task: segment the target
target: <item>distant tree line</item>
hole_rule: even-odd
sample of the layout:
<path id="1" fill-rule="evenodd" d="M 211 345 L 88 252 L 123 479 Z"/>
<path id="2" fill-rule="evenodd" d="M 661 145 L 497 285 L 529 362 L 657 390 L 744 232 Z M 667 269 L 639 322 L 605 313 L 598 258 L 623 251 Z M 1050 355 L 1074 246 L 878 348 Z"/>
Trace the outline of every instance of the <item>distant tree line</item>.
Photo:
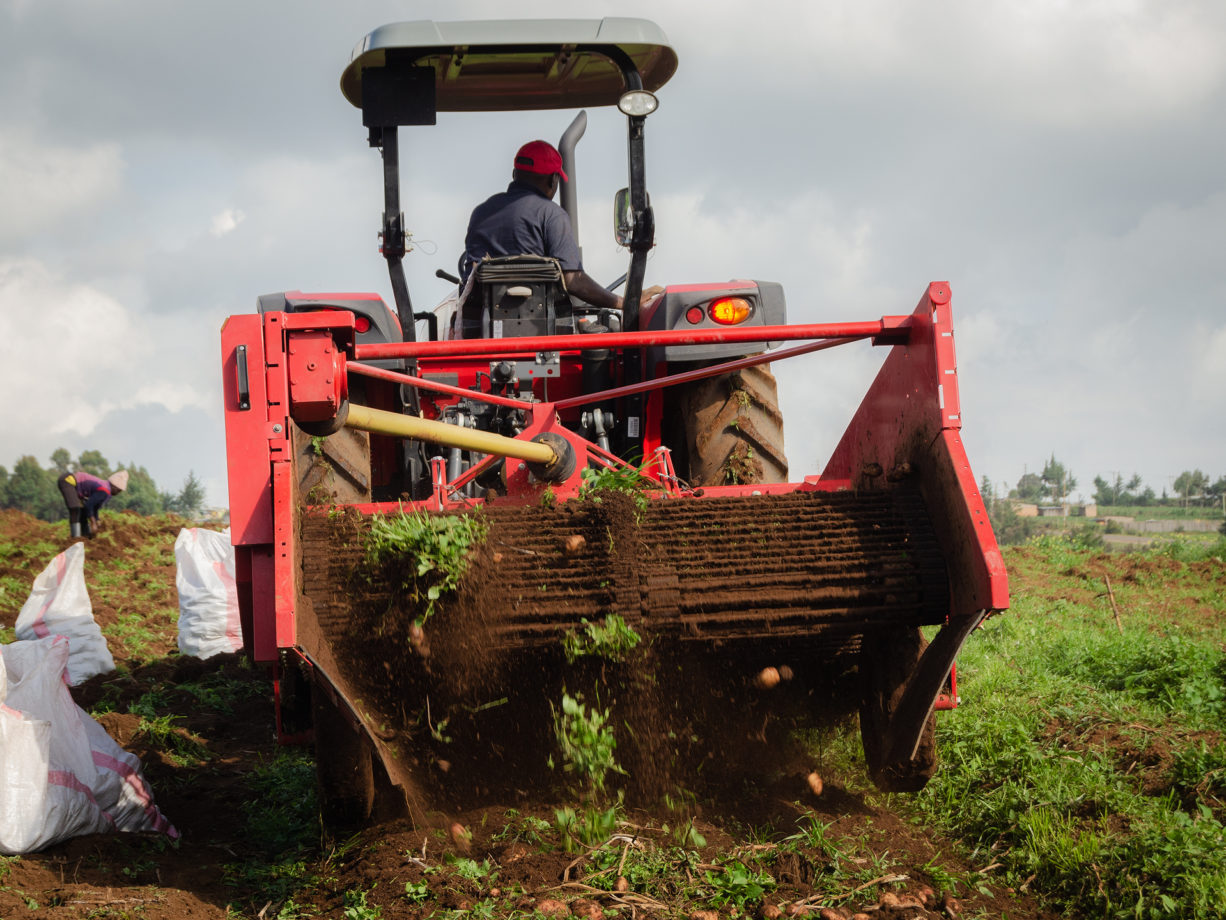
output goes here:
<path id="1" fill-rule="evenodd" d="M 58 478 L 65 473 L 83 471 L 105 479 L 121 468 L 127 470 L 129 475 L 127 488 L 108 501 L 106 508 L 110 510 L 128 510 L 144 515 L 172 512 L 190 518 L 202 510 L 205 495 L 203 485 L 191 470 L 178 493 L 162 492 L 144 467 L 131 463 L 114 466 L 97 450 L 83 451 L 75 461 L 66 449 L 60 447 L 50 455 L 50 466 L 44 468 L 33 455 L 22 456 L 10 471 L 0 465 L 0 507 L 20 510 L 45 521 L 57 521 L 67 517 L 67 509 L 57 485 Z"/>
<path id="2" fill-rule="evenodd" d="M 1144 484 L 1139 474 L 1134 473 L 1126 479 L 1120 472 L 1113 473 L 1111 480 L 1099 475 L 1094 477 L 1092 499 L 1099 507 L 1132 506 L 1221 507 L 1226 491 L 1226 476 L 1221 476 L 1214 482 L 1202 470 L 1185 470 L 1172 481 L 1173 495 L 1164 488 L 1160 495 Z M 1039 473 L 1025 472 L 1008 494 L 1009 498 L 1037 504 L 1062 504 L 1077 484 L 1077 479 L 1053 454 Z"/>

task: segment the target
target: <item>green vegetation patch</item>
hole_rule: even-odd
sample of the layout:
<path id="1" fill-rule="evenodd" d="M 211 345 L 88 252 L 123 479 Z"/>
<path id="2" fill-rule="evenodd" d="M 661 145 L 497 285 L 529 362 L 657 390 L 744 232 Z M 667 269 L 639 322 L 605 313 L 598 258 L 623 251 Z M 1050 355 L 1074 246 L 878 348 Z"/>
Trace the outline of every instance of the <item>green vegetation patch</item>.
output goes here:
<path id="1" fill-rule="evenodd" d="M 959 659 L 960 689 L 966 701 L 958 712 L 937 721 L 943 768 L 914 802 L 921 820 L 945 829 L 998 864 L 1004 883 L 1039 895 L 1071 915 L 1118 918 L 1209 918 L 1219 916 L 1226 899 L 1226 828 L 1221 807 L 1226 754 L 1220 733 L 1226 713 L 1226 623 L 1183 629 L 1180 607 L 1166 605 L 1163 584 L 1132 588 L 1120 598 L 1126 612 L 1119 627 L 1102 597 L 1074 592 L 1053 598 L 1061 585 L 1077 586 L 1088 561 L 1108 567 L 1116 563 L 1067 538 L 1044 537 L 1017 552 L 1043 557 L 1013 597 L 1014 607 L 975 633 Z M 1178 565 L 1161 576 L 1195 588 L 1221 585 L 1222 569 L 1215 565 L 1198 572 Z M 1163 561 L 1160 552 L 1118 561 L 1120 566 Z"/>
<path id="2" fill-rule="evenodd" d="M 601 622 L 589 622 L 585 617 L 581 621 L 583 629 L 570 631 L 563 637 L 563 650 L 568 662 L 573 663 L 580 658 L 590 656 L 600 657 L 615 661 L 620 660 L 640 643 L 641 637 L 637 632 L 628 626 L 623 618 L 615 614 L 608 614 Z"/>
<path id="3" fill-rule="evenodd" d="M 365 543 L 364 565 L 368 576 L 374 580 L 395 570 L 399 575 L 396 586 L 408 593 L 413 602 L 425 606 L 420 622 L 433 614 L 441 597 L 457 588 L 468 566 L 470 551 L 488 535 L 488 524 L 479 514 L 459 515 L 437 515 L 419 511 L 406 514 L 378 515 L 372 521 Z"/>

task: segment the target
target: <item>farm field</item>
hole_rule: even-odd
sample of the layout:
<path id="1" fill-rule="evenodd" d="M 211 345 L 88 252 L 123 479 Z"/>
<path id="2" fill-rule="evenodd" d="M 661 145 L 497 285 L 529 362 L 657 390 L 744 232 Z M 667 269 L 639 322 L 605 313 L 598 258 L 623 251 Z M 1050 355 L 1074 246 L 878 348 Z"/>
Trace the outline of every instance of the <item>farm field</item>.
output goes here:
<path id="1" fill-rule="evenodd" d="M 879 794 L 868 783 L 853 719 L 807 737 L 808 765 L 761 755 L 759 774 L 719 799 L 698 798 L 682 789 L 649 811 L 620 808 L 612 790 L 598 797 L 582 792 L 561 769 L 492 805 L 435 812 L 424 823 L 388 822 L 336 839 L 319 832 L 311 749 L 276 745 L 270 680 L 233 654 L 202 661 L 177 656 L 173 545 L 182 520 L 115 515 L 86 549 L 86 581 L 119 670 L 73 689 L 74 696 L 123 746 L 140 757 L 159 806 L 183 835 L 178 841 L 134 835 L 85 836 L 28 856 L 0 858 L 0 918 L 341 917 L 345 918 L 570 916 L 720 918 L 789 916 L 899 918 L 1218 917 L 1226 910 L 1226 549 L 1222 543 L 1163 543 L 1143 553 L 1106 554 L 1069 536 L 1045 536 L 1006 551 L 1014 606 L 973 635 L 959 663 L 960 709 L 937 717 L 941 768 L 926 790 L 913 796 Z M 0 641 L 7 642 L 31 581 L 66 543 L 65 527 L 0 511 Z"/>

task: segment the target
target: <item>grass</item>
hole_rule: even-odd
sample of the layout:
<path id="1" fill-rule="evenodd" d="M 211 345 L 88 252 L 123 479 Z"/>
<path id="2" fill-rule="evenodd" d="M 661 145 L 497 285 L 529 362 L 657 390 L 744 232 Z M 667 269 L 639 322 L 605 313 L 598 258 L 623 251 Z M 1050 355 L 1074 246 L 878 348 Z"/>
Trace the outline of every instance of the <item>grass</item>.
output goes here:
<path id="1" fill-rule="evenodd" d="M 997 865 L 1005 884 L 1041 894 L 1053 906 L 1076 915 L 1117 918 L 1207 918 L 1219 916 L 1226 899 L 1226 814 L 1221 797 L 1226 756 L 1221 734 L 1226 708 L 1226 622 L 1210 617 L 1187 629 L 1164 605 L 1163 591 L 1122 589 L 1119 596 L 1128 613 L 1122 635 L 1095 596 L 1084 598 L 1083 575 L 1093 554 L 1073 540 L 1048 536 L 1006 556 L 1024 553 L 1028 564 L 1053 574 L 1048 584 L 1015 591 L 1013 610 L 987 623 L 969 642 L 959 661 L 960 685 L 967 704 L 938 723 L 943 767 L 914 804 L 920 818 L 947 831 Z M 1221 600 L 1222 568 L 1199 574 L 1177 559 L 1184 550 L 1153 552 L 1148 559 L 1175 566 L 1160 574 L 1164 582 L 1207 590 Z"/>

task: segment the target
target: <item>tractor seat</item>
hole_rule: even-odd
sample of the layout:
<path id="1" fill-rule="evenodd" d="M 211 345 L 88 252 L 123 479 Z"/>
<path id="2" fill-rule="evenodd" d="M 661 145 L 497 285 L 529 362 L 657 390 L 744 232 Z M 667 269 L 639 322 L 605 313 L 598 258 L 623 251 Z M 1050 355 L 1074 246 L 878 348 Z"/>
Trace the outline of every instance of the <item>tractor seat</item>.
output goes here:
<path id="1" fill-rule="evenodd" d="M 573 309 L 565 287 L 562 269 L 556 259 L 531 255 L 486 257 L 474 267 L 475 279 L 467 298 L 460 309 L 462 338 L 498 338 L 545 335 L 573 331 Z"/>

